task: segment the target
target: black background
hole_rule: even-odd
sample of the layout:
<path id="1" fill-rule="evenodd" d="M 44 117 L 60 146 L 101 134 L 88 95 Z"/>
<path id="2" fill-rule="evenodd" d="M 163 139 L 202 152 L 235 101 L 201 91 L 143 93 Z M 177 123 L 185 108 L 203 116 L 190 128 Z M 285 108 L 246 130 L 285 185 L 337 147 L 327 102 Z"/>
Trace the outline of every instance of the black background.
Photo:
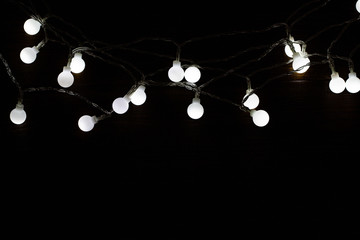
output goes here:
<path id="1" fill-rule="evenodd" d="M 360 103 L 359 94 L 332 94 L 328 87 L 331 73 L 327 64 L 313 66 L 302 76 L 286 76 L 270 82 L 257 93 L 260 98 L 260 107 L 270 114 L 270 123 L 262 129 L 254 125 L 249 114 L 230 104 L 205 96 L 200 97 L 205 110 L 202 119 L 192 120 L 186 115 L 186 108 L 195 94 L 183 88 L 150 86 L 146 87 L 147 99 L 143 106 L 131 106 L 125 115 L 114 115 L 97 123 L 91 132 L 83 133 L 77 126 L 77 119 L 84 114 L 101 115 L 98 110 L 76 97 L 51 91 L 26 93 L 23 100 L 28 119 L 20 126 L 11 123 L 9 116 L 17 101 L 17 91 L 3 67 L 0 71 L 2 84 L 0 120 L 2 147 L 1 165 L 7 225 L 13 234 L 24 234 L 28 236 L 69 236 L 70 230 L 75 237 L 89 235 L 99 238 L 142 239 L 153 237 L 164 239 L 203 239 L 214 236 L 218 239 L 258 239 L 262 236 L 291 239 L 327 239 L 332 236 L 343 239 L 358 239 L 360 234 L 358 222 L 359 163 Z M 54 14 L 77 27 L 90 39 L 113 44 L 130 42 L 142 38 L 163 38 L 181 42 L 192 38 L 235 31 L 261 29 L 285 20 L 306 1 L 228 2 L 133 2 L 129 3 L 106 1 L 32 1 L 33 6 L 42 14 Z M 23 47 L 37 45 L 44 37 L 43 31 L 32 37 L 23 32 L 23 23 L 30 16 L 14 1 L 1 2 L 1 53 L 8 62 L 13 74 L 23 88 L 48 86 L 57 87 L 56 78 L 67 61 L 68 49 L 52 41 L 41 48 L 34 64 L 24 65 L 18 56 Z M 125 94 L 134 83 L 122 69 L 85 54 L 86 67 L 83 73 L 76 75 L 73 90 L 110 111 L 113 99 Z M 223 36 L 197 41 L 182 49 L 181 56 L 196 63 L 231 55 L 233 51 L 273 42 L 285 37 L 284 28 L 279 28 L 265 33 L 232 37 Z M 293 25 L 292 34 L 296 40 L 305 40 L 330 25 L 356 17 L 355 1 L 334 1 Z M 177 49 L 173 45 L 157 41 L 144 42 L 138 48 L 153 52 L 159 52 L 170 57 L 166 59 L 127 51 L 116 53 L 139 68 L 145 74 L 170 66 Z M 239 103 L 246 91 L 245 80 L 237 78 L 223 78 L 205 89 L 218 96 Z M 355 22 L 332 49 L 337 54 L 344 57 L 359 44 L 359 22 Z M 342 28 L 333 28 L 308 43 L 307 52 L 326 54 L 326 49 Z M 288 60 L 281 46 L 263 60 L 252 65 L 239 74 Z M 288 64 L 254 76 L 253 87 L 259 86 L 269 78 L 291 70 Z M 232 61 L 219 63 L 220 68 L 227 69 L 252 59 L 252 54 L 239 58 L 238 63 Z M 336 69 L 343 78 L 347 79 L 348 69 L 345 61 L 336 61 Z M 151 79 L 157 81 L 166 80 L 166 70 Z M 355 70 L 359 72 L 359 50 L 354 56 Z M 320 6 L 324 1 L 307 1 L 312 4 L 307 10 Z M 210 78 L 213 73 L 204 71 L 200 84 Z M 69 32 L 78 37 L 79 32 L 69 25 Z"/>

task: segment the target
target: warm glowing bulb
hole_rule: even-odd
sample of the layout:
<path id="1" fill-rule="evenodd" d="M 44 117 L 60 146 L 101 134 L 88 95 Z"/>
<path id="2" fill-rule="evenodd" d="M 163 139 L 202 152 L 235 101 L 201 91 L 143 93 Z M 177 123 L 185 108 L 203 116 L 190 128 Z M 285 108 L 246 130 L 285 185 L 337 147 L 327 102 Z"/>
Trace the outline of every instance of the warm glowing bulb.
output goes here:
<path id="1" fill-rule="evenodd" d="M 168 71 L 168 76 L 171 81 L 176 82 L 180 82 L 184 77 L 184 71 L 181 66 L 181 62 L 177 60 L 175 60 L 173 61 L 173 65 Z"/>
<path id="2" fill-rule="evenodd" d="M 73 84 L 74 80 L 74 78 L 71 72 L 71 71 L 70 67 L 66 66 L 64 66 L 63 69 L 63 71 L 59 74 L 57 79 L 58 83 L 60 86 L 65 88 L 69 87 Z"/>
<path id="3" fill-rule="evenodd" d="M 123 113 L 127 112 L 127 111 L 129 107 L 130 98 L 127 96 L 123 96 L 125 97 L 119 97 L 114 100 L 112 104 L 112 107 L 115 112 L 119 114 L 123 114 Z"/>
<path id="4" fill-rule="evenodd" d="M 29 64 L 33 63 L 36 60 L 37 54 L 39 51 L 37 47 L 25 47 L 20 53 L 20 58 L 24 63 Z"/>
<path id="5" fill-rule="evenodd" d="M 96 122 L 95 117 L 94 117 L 87 115 L 83 115 L 83 116 L 79 118 L 78 122 L 78 126 L 82 131 L 87 132 L 91 131 L 93 128 Z"/>
<path id="6" fill-rule="evenodd" d="M 250 114 L 252 117 L 253 121 L 256 126 L 262 127 L 267 125 L 269 121 L 269 115 L 266 111 L 262 110 L 251 110 Z"/>
<path id="7" fill-rule="evenodd" d="M 306 72 L 309 68 L 310 66 L 306 64 L 308 64 L 310 63 L 310 59 L 306 56 L 306 52 L 305 54 L 297 52 L 293 54 L 293 61 L 292 66 L 294 70 L 298 73 L 302 73 Z"/>
<path id="8" fill-rule="evenodd" d="M 204 108 L 203 107 L 200 103 L 200 99 L 195 97 L 194 99 L 193 97 L 192 103 L 188 106 L 187 111 L 189 117 L 193 119 L 197 119 L 201 118 L 204 112 Z"/>
<path id="9" fill-rule="evenodd" d="M 287 44 L 285 47 L 285 52 L 288 57 L 292 58 L 293 56 L 293 52 L 290 46 Z M 294 48 L 295 52 L 301 52 L 301 45 L 292 41 L 292 44 Z"/>
<path id="10" fill-rule="evenodd" d="M 197 69 L 199 68 L 195 66 L 191 66 L 189 67 L 185 70 L 184 75 L 185 79 L 189 82 L 194 83 L 198 81 L 199 81 L 200 77 L 201 77 L 201 73 L 199 69 Z"/>
<path id="11" fill-rule="evenodd" d="M 331 74 L 331 79 L 329 83 L 329 87 L 332 92 L 337 94 L 343 92 L 345 89 L 346 88 L 346 84 L 343 78 L 339 77 L 339 74 L 336 72 L 335 72 Z"/>
<path id="12" fill-rule="evenodd" d="M 39 32 L 41 27 L 41 23 L 38 21 L 34 19 L 30 18 L 31 19 L 26 20 L 23 26 L 24 29 L 26 33 L 30 35 L 34 35 L 38 33 Z"/>
<path id="13" fill-rule="evenodd" d="M 25 111 L 24 110 L 24 106 L 21 104 L 17 104 L 15 108 L 10 112 L 10 120 L 15 124 L 21 124 L 26 120 L 26 116 L 27 116 Z"/>
<path id="14" fill-rule="evenodd" d="M 260 101 L 258 96 L 254 93 L 252 93 L 246 100 L 243 104 L 245 106 L 250 109 L 254 109 L 258 106 Z M 249 95 L 252 91 L 252 89 L 246 91 L 246 94 L 243 99 Z"/>
<path id="15" fill-rule="evenodd" d="M 132 93 L 130 97 L 130 101 L 135 105 L 141 105 L 145 102 L 147 97 L 145 91 L 145 86 L 141 85 Z"/>
<path id="16" fill-rule="evenodd" d="M 356 9 L 360 14 L 360 0 L 358 0 L 356 4 Z"/>
<path id="17" fill-rule="evenodd" d="M 85 66 L 85 62 L 82 58 L 82 54 L 80 53 L 75 53 L 70 63 L 70 68 L 73 73 L 80 73 L 84 70 Z"/>

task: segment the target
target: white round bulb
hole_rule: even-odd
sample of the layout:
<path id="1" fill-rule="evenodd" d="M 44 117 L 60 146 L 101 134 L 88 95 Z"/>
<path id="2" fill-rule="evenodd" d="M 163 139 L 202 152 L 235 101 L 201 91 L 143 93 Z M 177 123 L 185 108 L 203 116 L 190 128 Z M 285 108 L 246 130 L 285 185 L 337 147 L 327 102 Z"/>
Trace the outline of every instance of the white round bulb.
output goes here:
<path id="1" fill-rule="evenodd" d="M 30 18 L 31 19 L 26 20 L 23 26 L 24 29 L 26 33 L 30 35 L 34 35 L 38 33 L 39 32 L 41 27 L 41 23 L 38 21 L 34 19 Z"/>
<path id="2" fill-rule="evenodd" d="M 193 119 L 197 119 L 201 118 L 204 113 L 204 109 L 202 105 L 200 103 L 200 99 L 198 98 L 193 98 L 192 103 L 188 106 L 187 111 L 188 116 Z"/>
<path id="3" fill-rule="evenodd" d="M 35 47 L 25 47 L 20 53 L 20 58 L 24 63 L 29 64 L 33 63 L 36 60 L 37 54 L 40 51 Z"/>
<path id="4" fill-rule="evenodd" d="M 252 110 L 250 113 L 251 117 L 252 115 L 253 122 L 256 126 L 261 127 L 266 126 L 268 124 L 270 117 L 269 119 L 269 115 L 266 111 L 262 110 Z"/>
<path id="5" fill-rule="evenodd" d="M 360 91 L 360 79 L 357 77 L 355 72 L 351 72 L 350 74 L 349 72 L 348 79 L 346 81 L 345 86 L 348 92 L 352 93 L 356 93 Z"/>
<path id="6" fill-rule="evenodd" d="M 95 119 L 91 116 L 87 115 L 83 115 L 83 116 L 79 118 L 78 122 L 78 126 L 82 131 L 87 132 L 92 130 L 95 124 Z"/>
<path id="7" fill-rule="evenodd" d="M 25 110 L 24 112 L 23 105 L 21 104 L 17 104 L 15 108 L 10 112 L 10 120 L 15 124 L 22 124 L 26 119 L 26 115 L 27 117 Z"/>
<path id="8" fill-rule="evenodd" d="M 201 77 L 201 73 L 199 69 L 195 66 L 191 66 L 189 67 L 185 70 L 184 75 L 185 79 L 189 82 L 194 83 L 198 81 L 199 81 L 200 77 Z"/>
<path id="9" fill-rule="evenodd" d="M 135 105 L 141 105 L 145 102 L 147 97 L 145 91 L 145 86 L 141 85 L 132 93 L 130 97 L 130 101 Z"/>
<path id="10" fill-rule="evenodd" d="M 245 105 L 243 106 L 245 106 L 251 110 L 251 109 L 255 109 L 259 104 L 260 101 L 258 96 L 254 93 L 252 93 L 243 104 Z M 251 90 L 247 90 L 247 94 L 245 95 L 243 99 L 248 96 L 251 92 Z"/>
<path id="11" fill-rule="evenodd" d="M 360 0 L 358 0 L 356 4 L 356 9 L 360 14 Z"/>
<path id="12" fill-rule="evenodd" d="M 292 58 L 293 56 L 293 51 L 292 51 L 290 46 L 287 44 L 285 47 L 285 53 L 288 57 Z M 297 43 L 294 42 L 292 43 L 294 48 L 295 52 L 301 52 L 301 45 Z"/>
<path id="13" fill-rule="evenodd" d="M 343 92 L 345 90 L 346 86 L 346 84 L 343 78 L 339 77 L 339 75 L 338 73 L 334 73 L 331 75 L 331 79 L 329 83 L 329 87 L 332 92 L 337 94 Z"/>
<path id="14" fill-rule="evenodd" d="M 171 81 L 176 82 L 180 82 L 184 77 L 184 70 L 182 69 L 180 61 L 175 60 L 173 61 L 173 65 L 168 71 L 168 76 Z"/>
<path id="15" fill-rule="evenodd" d="M 120 97 L 115 99 L 112 104 L 112 107 L 115 112 L 119 114 L 123 114 L 123 113 L 127 112 L 127 111 L 129 107 L 129 103 L 130 99 L 126 96 L 124 97 Z"/>
<path id="16" fill-rule="evenodd" d="M 292 65 L 293 69 L 294 70 L 298 73 L 302 73 L 306 72 L 309 68 L 310 66 L 306 64 L 308 64 L 310 63 L 310 59 L 302 54 L 297 52 L 293 54 L 293 61 Z"/>
<path id="17" fill-rule="evenodd" d="M 57 79 L 58 83 L 61 87 L 67 88 L 71 86 L 73 84 L 74 80 L 74 78 L 72 74 L 71 75 L 71 71 L 70 67 L 64 66 L 63 69 L 63 71 L 59 74 Z"/>
<path id="18" fill-rule="evenodd" d="M 70 63 L 70 68 L 73 73 L 81 73 L 85 68 L 85 62 L 82 58 L 82 54 L 80 53 L 75 53 Z"/>

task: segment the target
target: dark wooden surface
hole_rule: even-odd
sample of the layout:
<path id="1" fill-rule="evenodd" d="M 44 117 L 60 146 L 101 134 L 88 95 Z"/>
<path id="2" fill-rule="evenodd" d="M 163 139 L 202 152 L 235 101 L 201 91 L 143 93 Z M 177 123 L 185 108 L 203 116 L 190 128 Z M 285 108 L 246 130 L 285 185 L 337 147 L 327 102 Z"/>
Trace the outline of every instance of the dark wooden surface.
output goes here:
<path id="1" fill-rule="evenodd" d="M 144 105 L 130 108 L 125 115 L 115 115 L 98 123 L 90 133 L 81 132 L 75 123 L 82 114 L 100 114 L 97 110 L 80 100 L 71 96 L 54 92 L 26 93 L 24 101 L 28 117 L 24 125 L 16 126 L 9 121 L 9 112 L 16 106 L 17 90 L 8 77 L 2 65 L 0 71 L 2 83 L 0 107 L 2 180 L 9 211 L 15 213 L 7 218 L 9 227 L 20 234 L 18 223 L 31 236 L 45 226 L 55 235 L 61 235 L 74 228 L 77 236 L 97 234 L 102 237 L 114 232 L 118 239 L 146 239 L 142 236 L 170 239 L 203 238 L 213 235 L 220 239 L 258 239 L 263 236 L 290 239 L 327 239 L 332 236 L 342 239 L 358 239 L 360 232 L 358 222 L 360 95 L 345 92 L 338 95 L 329 92 L 330 71 L 327 64 L 312 66 L 302 77 L 288 76 L 274 80 L 259 91 L 260 106 L 270 114 L 270 123 L 264 128 L 255 127 L 248 114 L 231 105 L 206 96 L 201 97 L 205 112 L 200 120 L 191 120 L 186 114 L 186 108 L 193 96 L 192 92 L 179 88 L 149 86 L 146 91 L 148 98 Z M 53 12 L 83 30 L 90 38 L 113 43 L 125 42 L 144 37 L 163 37 L 180 41 L 209 34 L 262 28 L 278 22 L 284 22 L 304 1 L 296 1 L 246 5 L 231 3 L 207 3 L 189 12 L 184 11 L 194 3 L 178 2 L 178 7 L 169 3 L 164 7 L 159 3 L 136 3 L 118 6 L 106 1 L 101 4 L 60 1 L 46 4 Z M 21 63 L 18 54 L 24 46 L 38 44 L 43 35 L 27 36 L 21 26 L 28 16 L 15 5 L 5 2 L 1 4 L 2 19 L 1 54 L 6 58 L 16 78 L 25 87 L 56 86 L 56 77 L 66 61 L 67 51 L 51 42 L 42 49 L 35 63 L 27 66 Z M 119 69 L 88 57 L 86 71 L 77 78 L 73 89 L 107 109 L 111 109 L 112 100 L 124 94 L 132 84 Z M 325 8 L 295 24 L 292 30 L 296 39 L 306 39 L 327 26 L 356 16 L 355 1 L 342 1 L 334 0 Z M 226 52 L 237 46 L 226 44 L 226 37 L 218 40 L 220 45 L 207 40 L 193 46 L 195 53 L 183 49 L 183 56 L 200 62 L 222 51 Z M 215 94 L 239 102 L 246 90 L 246 83 L 224 79 L 208 87 Z M 359 21 L 348 30 L 334 50 L 340 55 L 345 55 L 359 43 Z M 338 31 L 333 30 L 308 44 L 308 52 L 326 53 L 326 49 Z M 258 86 L 271 77 L 290 70 L 288 65 L 255 76 L 254 87 Z M 254 67 L 263 67 L 269 62 L 284 63 L 287 59 L 279 49 Z M 139 60 L 136 65 L 145 72 L 154 70 L 161 62 Z M 268 44 L 267 38 L 279 39 L 285 35 L 278 30 L 261 35 Z M 342 77 L 347 77 L 347 65 L 340 61 L 335 64 Z M 253 38 L 241 41 L 245 49 L 256 43 Z M 358 51 L 354 58 L 356 70 L 360 73 Z M 39 219 L 39 226 L 26 228 L 34 224 L 33 218 Z M 54 225 L 46 219 L 57 219 Z M 157 50 L 149 44 L 147 50 Z"/>

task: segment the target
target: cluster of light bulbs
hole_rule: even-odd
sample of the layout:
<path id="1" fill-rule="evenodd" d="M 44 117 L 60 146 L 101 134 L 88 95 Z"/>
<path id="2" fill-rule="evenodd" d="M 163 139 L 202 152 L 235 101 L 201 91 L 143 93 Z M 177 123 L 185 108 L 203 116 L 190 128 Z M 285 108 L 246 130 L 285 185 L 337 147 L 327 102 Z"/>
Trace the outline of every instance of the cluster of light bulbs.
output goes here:
<path id="1" fill-rule="evenodd" d="M 291 35 L 284 49 L 286 55 L 292 59 L 292 67 L 295 72 L 299 74 L 305 73 L 310 67 L 310 60 L 302 41 L 295 41 Z M 73 50 L 72 55 L 67 64 L 57 78 L 58 83 L 61 87 L 66 88 L 70 87 L 74 81 L 74 77 L 72 73 L 77 74 L 82 72 L 85 68 L 85 62 L 82 57 L 81 48 Z M 201 72 L 198 65 L 194 65 L 188 66 L 185 70 L 181 64 L 180 60 L 177 59 L 172 62 L 172 66 L 168 69 L 168 77 L 171 82 L 179 82 L 184 79 L 191 84 L 195 84 L 201 79 Z M 146 100 L 145 85 L 141 84 L 134 91 L 122 97 L 116 98 L 112 103 L 112 108 L 115 113 L 120 114 L 126 113 L 129 108 L 129 103 L 136 105 L 142 105 Z M 248 108 L 254 124 L 260 127 L 266 126 L 269 121 L 269 114 L 264 110 L 256 110 L 260 102 L 259 98 L 249 86 L 243 99 L 243 105 Z M 346 89 L 349 93 L 356 93 L 360 91 L 360 81 L 355 72 L 351 70 L 346 81 L 335 71 L 332 72 L 329 87 L 332 92 L 337 94 L 342 92 Z M 20 53 L 20 58 L 25 64 L 30 64 L 35 61 L 40 48 L 45 44 L 41 41 L 37 46 L 29 47 L 25 47 Z M 204 107 L 201 105 L 199 96 L 197 94 L 188 106 L 187 111 L 188 116 L 193 119 L 198 119 L 202 117 L 204 113 Z M 26 119 L 26 114 L 22 102 L 18 102 L 15 107 L 10 113 L 10 119 L 15 124 L 22 124 Z M 78 127 L 85 132 L 91 131 L 99 119 L 96 116 L 84 115 L 78 119 Z M 26 20 L 23 27 L 26 33 L 30 35 L 35 35 L 40 31 L 42 24 L 38 19 L 32 18 Z M 360 0 L 356 1 L 356 9 L 360 14 Z"/>

